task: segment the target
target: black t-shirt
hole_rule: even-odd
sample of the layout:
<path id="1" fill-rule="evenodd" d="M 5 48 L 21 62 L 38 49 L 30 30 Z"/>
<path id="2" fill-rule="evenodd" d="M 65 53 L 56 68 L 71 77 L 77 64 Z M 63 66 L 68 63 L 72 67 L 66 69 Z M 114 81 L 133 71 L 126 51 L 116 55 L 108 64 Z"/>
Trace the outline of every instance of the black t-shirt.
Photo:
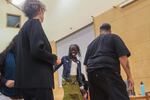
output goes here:
<path id="1" fill-rule="evenodd" d="M 115 34 L 101 34 L 100 36 L 95 39 L 95 40 L 91 42 L 87 49 L 86 55 L 85 56 L 84 65 L 87 65 L 87 71 L 94 71 L 95 69 L 104 68 L 109 68 L 114 70 L 118 72 L 120 72 L 120 66 L 119 57 L 124 56 L 128 56 L 129 58 L 130 54 L 130 53 L 128 49 L 125 44 L 119 36 Z"/>

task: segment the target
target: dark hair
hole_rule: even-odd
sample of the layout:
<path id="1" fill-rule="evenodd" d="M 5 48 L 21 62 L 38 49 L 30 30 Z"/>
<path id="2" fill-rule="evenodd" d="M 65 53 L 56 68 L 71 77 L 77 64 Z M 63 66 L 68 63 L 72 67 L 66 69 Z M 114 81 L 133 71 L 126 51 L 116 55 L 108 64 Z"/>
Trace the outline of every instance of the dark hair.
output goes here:
<path id="1" fill-rule="evenodd" d="M 71 51 L 73 47 L 77 48 L 78 53 L 77 54 L 80 58 L 81 56 L 80 49 L 78 45 L 76 44 L 71 44 L 69 47 L 69 57 L 71 57 Z"/>
<path id="2" fill-rule="evenodd" d="M 103 30 L 107 31 L 111 30 L 111 25 L 108 23 L 104 23 L 100 26 L 100 30 Z"/>
<path id="3" fill-rule="evenodd" d="M 40 10 L 38 9 L 43 9 L 45 12 L 46 8 L 45 10 L 45 5 L 43 3 L 38 0 L 26 0 L 22 8 L 24 13 L 25 13 L 26 16 L 30 19 L 36 16 L 38 11 Z"/>

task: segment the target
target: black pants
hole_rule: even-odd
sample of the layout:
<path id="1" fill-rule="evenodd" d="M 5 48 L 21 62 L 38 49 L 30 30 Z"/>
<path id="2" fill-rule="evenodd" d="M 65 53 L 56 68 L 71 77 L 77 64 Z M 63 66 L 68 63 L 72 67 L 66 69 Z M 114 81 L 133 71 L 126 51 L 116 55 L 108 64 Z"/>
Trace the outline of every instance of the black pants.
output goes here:
<path id="1" fill-rule="evenodd" d="M 24 100 L 54 100 L 53 95 L 52 89 L 46 88 L 34 88 L 32 89 L 20 89 L 21 92 L 23 96 Z"/>
<path id="2" fill-rule="evenodd" d="M 97 69 L 97 71 L 92 72 L 88 73 L 88 76 L 90 88 L 90 97 L 91 99 L 89 100 L 129 100 L 129 98 L 128 94 L 126 90 L 126 86 L 119 73 L 115 72 L 111 71 L 113 70 L 103 69 Z"/>

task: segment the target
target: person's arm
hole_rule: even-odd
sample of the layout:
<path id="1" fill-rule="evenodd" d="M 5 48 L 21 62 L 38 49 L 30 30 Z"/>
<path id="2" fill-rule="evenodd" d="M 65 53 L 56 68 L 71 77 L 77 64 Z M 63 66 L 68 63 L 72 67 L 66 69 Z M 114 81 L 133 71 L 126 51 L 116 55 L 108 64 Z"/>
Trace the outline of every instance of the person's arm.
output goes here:
<path id="1" fill-rule="evenodd" d="M 87 70 L 87 65 L 88 59 L 90 55 L 89 45 L 88 47 L 85 55 L 84 62 L 85 63 L 83 63 L 85 67 L 86 75 L 87 76 L 88 76 L 87 73 L 88 75 Z"/>
<path id="2" fill-rule="evenodd" d="M 78 73 L 77 77 L 78 75 L 78 80 L 81 93 L 84 94 L 86 93 L 86 90 L 84 88 L 84 78 L 83 80 L 84 76 L 82 75 L 81 68 L 81 62 L 79 61 L 77 61 L 79 67 L 77 68 L 78 72 L 77 75 Z"/>
<path id="3" fill-rule="evenodd" d="M 83 78 L 81 70 L 81 62 L 79 61 L 77 61 L 78 66 L 79 66 L 77 70 L 78 70 L 78 73 L 77 73 L 79 77 L 78 81 L 79 79 L 79 83 L 80 89 L 84 89 L 84 85 Z"/>
<path id="4" fill-rule="evenodd" d="M 1 86 L 5 86 L 9 88 L 13 88 L 14 87 L 15 81 L 13 80 L 8 80 L 4 77 L 1 75 L 1 80 L 0 78 Z"/>
<path id="5" fill-rule="evenodd" d="M 90 51 L 89 46 L 88 46 L 85 56 L 83 64 L 87 67 L 85 68 L 87 68 L 88 59 L 90 55 Z"/>
<path id="6" fill-rule="evenodd" d="M 62 57 L 61 60 L 59 58 L 59 63 L 54 65 L 53 70 L 55 72 L 63 65 L 65 57 Z"/>
<path id="7" fill-rule="evenodd" d="M 29 32 L 29 34 L 30 48 L 32 56 L 37 58 L 41 60 L 51 64 L 55 64 L 56 60 L 57 60 L 57 56 L 56 55 L 51 53 L 48 51 L 47 51 L 45 42 L 44 38 L 45 40 L 44 34 L 45 34 L 42 27 L 40 22 L 39 21 L 35 21 L 35 24 L 34 22 L 31 28 L 31 32 Z"/>
<path id="8" fill-rule="evenodd" d="M 5 85 L 7 81 L 1 74 L 1 78 L 0 82 L 1 80 L 1 85 Z"/>
<path id="9" fill-rule="evenodd" d="M 4 85 L 6 82 L 6 80 L 3 76 L 3 72 L 4 68 L 5 56 L 3 51 L 1 54 L 0 52 L 0 85 Z"/>
<path id="10" fill-rule="evenodd" d="M 63 65 L 61 64 L 57 65 L 54 65 L 53 70 L 55 72 Z"/>
<path id="11" fill-rule="evenodd" d="M 130 69 L 129 60 L 128 62 L 128 57 L 127 56 L 123 56 L 119 58 L 120 63 L 122 66 L 127 76 L 127 80 L 129 85 L 129 88 L 132 89 L 134 88 L 134 83 Z"/>
<path id="12" fill-rule="evenodd" d="M 87 66 L 88 56 L 88 51 L 86 51 L 85 58 L 84 59 L 84 63 L 82 63 L 86 66 Z"/>
<path id="13" fill-rule="evenodd" d="M 87 67 L 88 66 L 84 64 L 85 68 L 85 74 L 86 76 L 85 81 L 87 81 L 88 80 L 87 75 L 88 77 Z"/>
<path id="14" fill-rule="evenodd" d="M 88 46 L 85 56 L 84 61 L 83 65 L 84 63 L 86 74 L 87 77 L 88 75 L 87 76 L 88 72 L 87 73 L 88 69 L 87 71 L 88 67 L 87 69 L 88 65 L 87 67 L 88 61 L 88 59 L 90 55 L 89 53 L 90 53 L 89 47 Z"/>
<path id="15" fill-rule="evenodd" d="M 127 78 L 129 85 L 130 88 L 133 89 L 134 84 L 132 76 L 130 69 L 128 58 L 131 54 L 130 53 L 130 52 L 123 41 L 122 40 L 119 36 L 115 35 L 113 35 L 113 40 L 116 53 L 119 59 L 120 63 L 122 66 L 127 76 Z"/>

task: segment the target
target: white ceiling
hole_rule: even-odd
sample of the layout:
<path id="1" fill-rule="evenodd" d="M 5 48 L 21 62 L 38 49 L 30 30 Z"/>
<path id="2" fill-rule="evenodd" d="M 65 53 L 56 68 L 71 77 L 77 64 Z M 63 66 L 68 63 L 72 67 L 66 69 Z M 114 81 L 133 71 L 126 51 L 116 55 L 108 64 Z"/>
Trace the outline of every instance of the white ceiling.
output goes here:
<path id="1" fill-rule="evenodd" d="M 19 6 L 21 4 L 26 0 L 11 0 L 12 3 Z"/>
<path id="2" fill-rule="evenodd" d="M 113 7 L 112 6 L 116 5 L 126 0 L 43 0 L 47 7 L 46 17 L 44 26 L 48 35 L 51 41 L 52 40 L 58 40 L 63 37 L 71 33 L 92 22 L 92 20 L 91 16 L 95 16 L 99 15 L 99 14 L 104 12 L 109 9 Z"/>
<path id="3" fill-rule="evenodd" d="M 92 17 L 90 16 L 96 16 L 106 11 L 116 5 L 126 0 L 41 0 L 46 6 L 47 10 L 45 16 L 45 20 L 43 24 L 45 30 L 50 40 L 58 40 L 73 32 L 90 23 L 91 21 L 92 23 Z"/>

